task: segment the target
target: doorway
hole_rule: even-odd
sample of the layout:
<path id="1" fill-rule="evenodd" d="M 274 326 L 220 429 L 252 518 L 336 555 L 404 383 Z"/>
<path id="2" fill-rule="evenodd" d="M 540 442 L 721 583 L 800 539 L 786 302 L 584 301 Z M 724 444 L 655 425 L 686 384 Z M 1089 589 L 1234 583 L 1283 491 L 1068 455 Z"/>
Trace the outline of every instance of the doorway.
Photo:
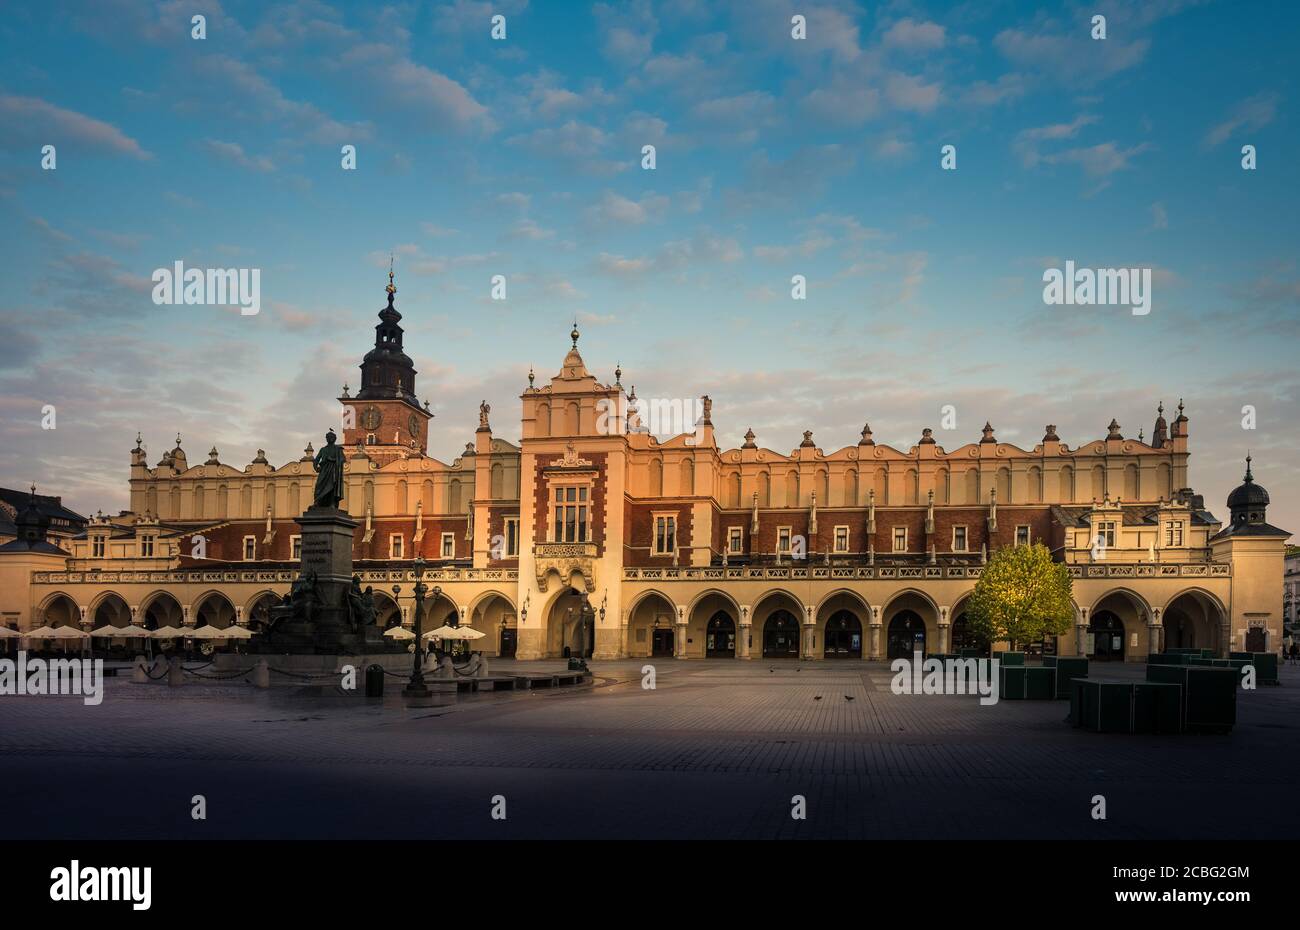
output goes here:
<path id="1" fill-rule="evenodd" d="M 515 658 L 517 649 L 517 630 L 513 628 L 502 628 L 500 636 L 500 642 L 499 657 L 504 658 Z"/>
<path id="2" fill-rule="evenodd" d="M 926 627 L 918 614 L 910 610 L 902 610 L 891 619 L 888 630 L 887 659 L 904 658 L 912 659 L 914 653 L 920 651 L 924 656 L 926 644 Z"/>
<path id="3" fill-rule="evenodd" d="M 656 628 L 651 631 L 652 637 L 652 649 L 651 656 L 656 657 L 672 657 L 674 653 L 674 633 L 672 629 Z"/>
<path id="4" fill-rule="evenodd" d="M 860 659 L 862 654 L 862 625 L 857 616 L 849 610 L 841 610 L 832 615 L 827 623 L 824 639 L 824 657 L 828 659 Z"/>
<path id="5" fill-rule="evenodd" d="M 1093 634 L 1094 644 L 1092 658 L 1101 661 L 1124 661 L 1125 651 L 1125 632 L 1123 624 L 1119 617 L 1111 611 L 1103 610 L 1092 613 L 1088 632 Z"/>
<path id="6" fill-rule="evenodd" d="M 734 620 L 725 612 L 720 610 L 713 615 L 706 626 L 706 658 L 735 658 L 736 636 Z"/>
<path id="7" fill-rule="evenodd" d="M 764 626 L 763 639 L 763 658 L 799 658 L 799 625 L 793 614 L 786 610 L 777 610 L 769 616 Z"/>

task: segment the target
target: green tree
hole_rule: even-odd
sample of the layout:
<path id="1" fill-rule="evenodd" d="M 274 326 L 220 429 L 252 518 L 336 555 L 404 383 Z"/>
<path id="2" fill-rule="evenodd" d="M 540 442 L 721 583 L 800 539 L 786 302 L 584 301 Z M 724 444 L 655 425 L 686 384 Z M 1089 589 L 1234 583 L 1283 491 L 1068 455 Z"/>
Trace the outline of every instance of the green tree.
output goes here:
<path id="1" fill-rule="evenodd" d="M 973 631 L 992 642 L 1006 640 L 1014 651 L 1017 645 L 1037 641 L 1048 635 L 1058 635 L 1067 632 L 1075 614 L 1071 599 L 1072 581 L 1065 565 L 1053 560 L 1048 549 L 1042 544 L 1003 547 L 994 552 L 978 579 L 967 613 Z"/>

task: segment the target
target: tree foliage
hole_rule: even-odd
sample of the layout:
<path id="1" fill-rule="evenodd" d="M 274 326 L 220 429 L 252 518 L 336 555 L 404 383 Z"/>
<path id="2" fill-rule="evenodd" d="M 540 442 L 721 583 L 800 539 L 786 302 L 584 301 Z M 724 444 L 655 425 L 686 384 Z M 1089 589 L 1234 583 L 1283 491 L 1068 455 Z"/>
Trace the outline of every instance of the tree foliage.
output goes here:
<path id="1" fill-rule="evenodd" d="M 967 612 L 972 631 L 991 642 L 1006 640 L 1014 650 L 1017 645 L 1037 641 L 1048 635 L 1058 635 L 1067 632 L 1075 614 L 1071 599 L 1072 581 L 1065 565 L 1052 559 L 1049 550 L 1042 544 L 1001 547 L 991 556 L 976 585 Z"/>

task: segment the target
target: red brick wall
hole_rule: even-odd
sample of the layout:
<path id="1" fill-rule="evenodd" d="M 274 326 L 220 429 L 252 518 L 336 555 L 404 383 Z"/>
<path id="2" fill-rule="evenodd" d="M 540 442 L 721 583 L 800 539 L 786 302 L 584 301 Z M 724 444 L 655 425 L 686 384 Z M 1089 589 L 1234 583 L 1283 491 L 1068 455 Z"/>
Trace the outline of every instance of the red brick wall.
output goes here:
<path id="1" fill-rule="evenodd" d="M 624 564 L 634 567 L 672 566 L 672 555 L 651 555 L 654 544 L 654 516 L 670 513 L 676 516 L 677 528 L 676 541 L 681 549 L 678 555 L 678 564 L 682 566 L 689 565 L 691 560 L 688 548 L 693 533 L 693 509 L 691 504 L 682 502 L 645 503 L 628 500 L 625 504 L 625 530 L 627 537 L 624 541 Z"/>
<path id="2" fill-rule="evenodd" d="M 595 472 L 591 493 L 591 539 L 595 543 L 598 557 L 603 556 L 607 542 L 605 538 L 605 510 L 607 495 L 606 460 L 608 454 L 601 452 L 582 452 L 580 457 L 592 462 Z M 531 542 L 548 542 L 547 529 L 552 492 L 544 471 L 546 467 L 563 460 L 563 455 L 535 456 L 533 481 L 534 491 L 534 522 Z"/>

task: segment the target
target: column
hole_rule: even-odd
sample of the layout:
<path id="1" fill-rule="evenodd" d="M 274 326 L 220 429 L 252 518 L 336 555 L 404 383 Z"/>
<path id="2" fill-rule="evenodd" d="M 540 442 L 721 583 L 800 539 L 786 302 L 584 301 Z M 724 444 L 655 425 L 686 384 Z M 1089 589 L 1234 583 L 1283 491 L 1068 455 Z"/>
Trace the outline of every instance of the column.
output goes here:
<path id="1" fill-rule="evenodd" d="M 244 626 L 243 610 L 243 606 L 235 606 L 235 626 Z"/>
<path id="2" fill-rule="evenodd" d="M 737 648 L 737 658 L 747 660 L 751 658 L 750 642 L 752 626 L 752 622 L 749 613 L 750 609 L 748 605 L 742 605 L 740 609 Z"/>
<path id="3" fill-rule="evenodd" d="M 677 616 L 675 646 L 675 652 L 674 657 L 677 659 L 685 659 L 687 656 L 687 623 L 684 607 L 677 606 Z"/>
<path id="4" fill-rule="evenodd" d="M 1076 645 L 1078 657 L 1087 657 L 1087 652 L 1088 608 L 1079 608 L 1079 618 L 1076 624 Z"/>
<path id="5" fill-rule="evenodd" d="M 1232 649 L 1232 639 L 1231 622 L 1229 618 L 1225 617 L 1220 621 L 1220 645 L 1219 658 L 1228 658 L 1229 654 Z"/>
<path id="6" fill-rule="evenodd" d="M 872 606 L 870 622 L 870 659 L 879 660 L 883 658 L 881 647 L 881 631 L 882 625 L 881 610 L 880 606 Z"/>
<path id="7" fill-rule="evenodd" d="M 629 633 L 629 614 L 625 609 L 622 613 L 620 628 L 620 658 L 626 658 L 630 655 L 628 649 L 629 643 L 628 639 Z"/>
<path id="8" fill-rule="evenodd" d="M 813 612 L 815 608 L 811 605 L 804 605 L 805 618 L 803 628 L 801 658 L 808 660 L 813 660 L 817 658 L 815 645 L 816 629 L 814 616 Z"/>
<path id="9" fill-rule="evenodd" d="M 1162 651 L 1162 620 L 1159 609 L 1153 609 L 1148 627 L 1149 639 L 1148 654 L 1153 655 Z"/>
<path id="10" fill-rule="evenodd" d="M 950 629 L 949 606 L 939 606 L 938 631 L 938 652 L 941 654 L 949 654 L 949 635 Z"/>

